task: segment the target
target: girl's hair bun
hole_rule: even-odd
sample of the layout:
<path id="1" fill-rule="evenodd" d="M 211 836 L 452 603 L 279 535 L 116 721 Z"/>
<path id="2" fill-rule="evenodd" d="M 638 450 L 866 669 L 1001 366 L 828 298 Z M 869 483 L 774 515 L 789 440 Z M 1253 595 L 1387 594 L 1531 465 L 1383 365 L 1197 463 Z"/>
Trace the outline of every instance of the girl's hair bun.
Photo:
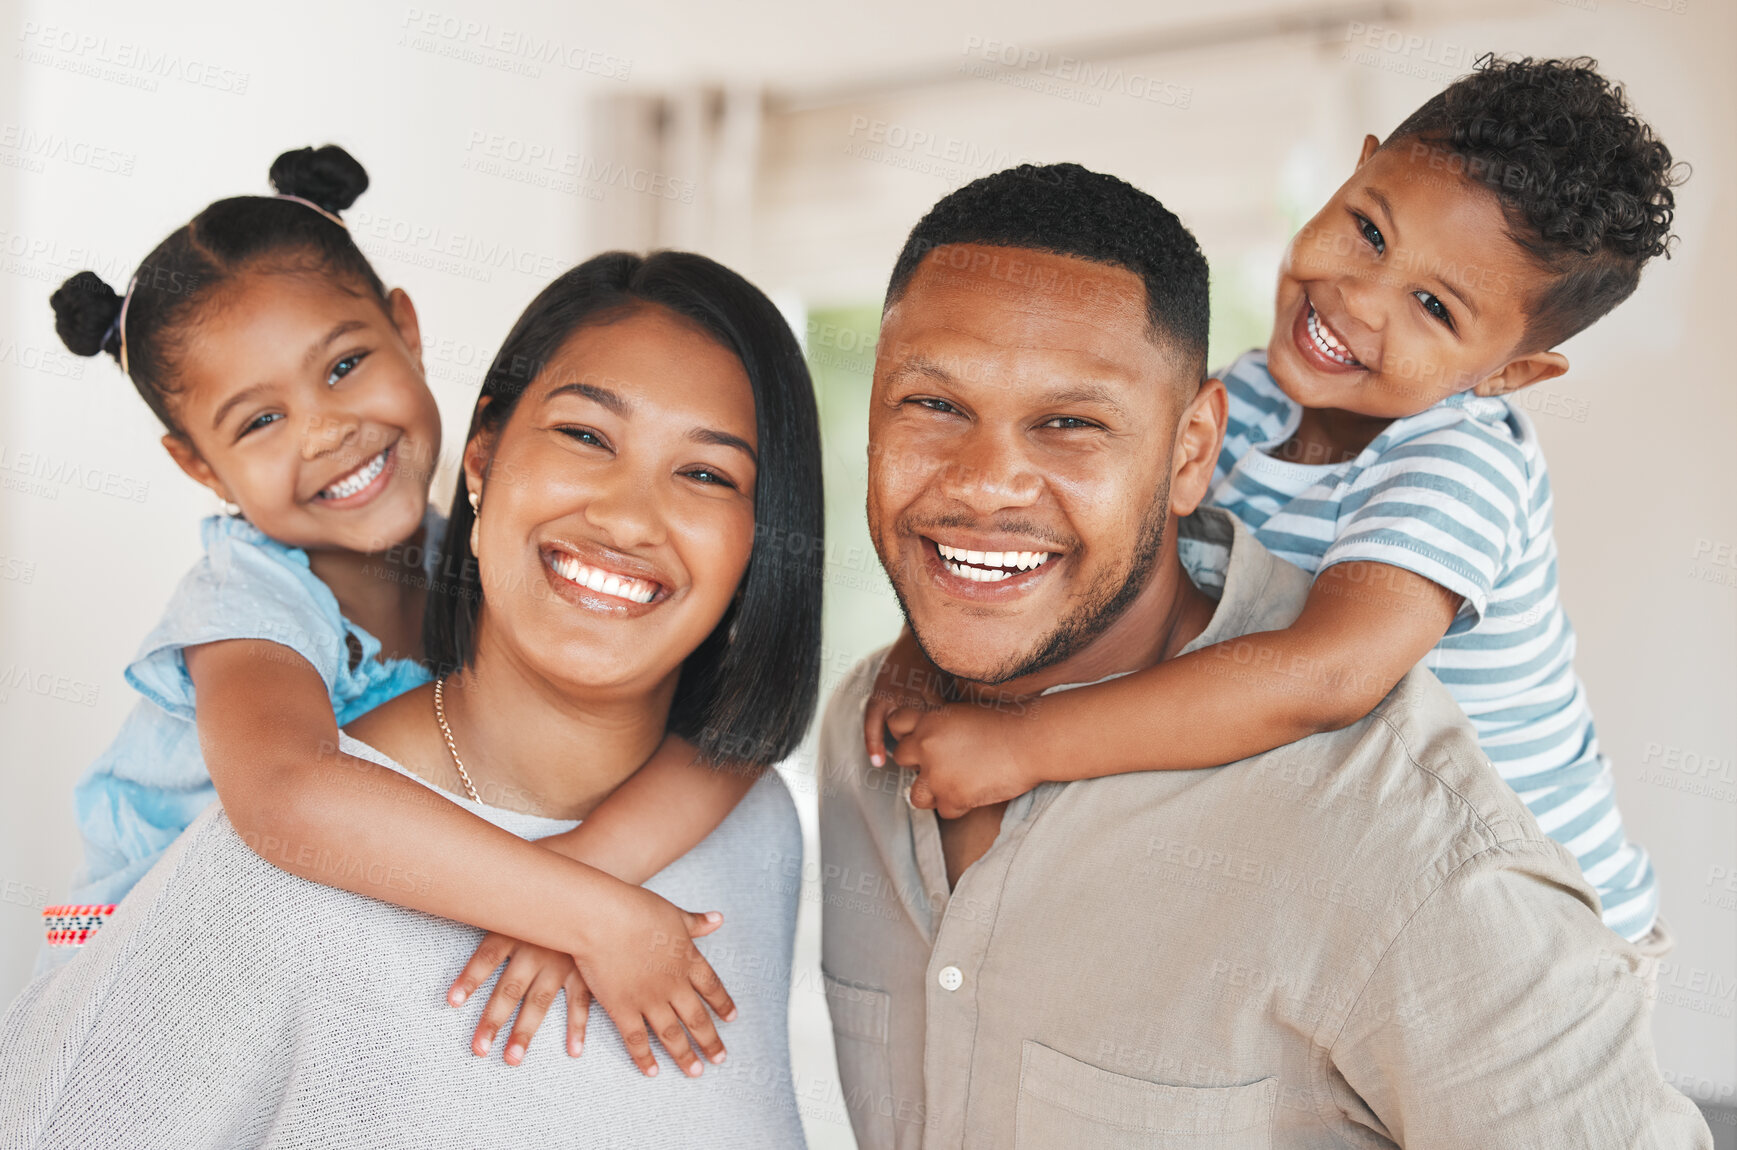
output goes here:
<path id="1" fill-rule="evenodd" d="M 69 351 L 80 356 L 93 356 L 105 350 L 118 355 L 119 335 L 116 322 L 122 309 L 123 298 L 93 272 L 86 270 L 77 273 L 65 282 L 51 295 L 50 302 L 55 314 L 55 330 Z"/>
<path id="2" fill-rule="evenodd" d="M 369 185 L 367 172 L 347 151 L 335 145 L 327 145 L 316 149 L 309 147 L 288 151 L 277 157 L 270 170 L 270 181 L 279 193 L 306 199 L 335 214 L 349 208 Z"/>

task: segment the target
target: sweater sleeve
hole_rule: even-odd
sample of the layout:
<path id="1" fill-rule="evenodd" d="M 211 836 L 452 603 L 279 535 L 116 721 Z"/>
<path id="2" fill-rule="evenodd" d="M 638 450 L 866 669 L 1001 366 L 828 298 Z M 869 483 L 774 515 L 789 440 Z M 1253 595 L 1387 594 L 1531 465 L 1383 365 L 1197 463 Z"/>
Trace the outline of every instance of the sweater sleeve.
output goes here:
<path id="1" fill-rule="evenodd" d="M 100 1146 L 217 1148 L 259 1144 L 270 1119 L 273 1084 L 289 1083 L 294 1046 L 287 1029 L 297 985 L 273 974 L 280 956 L 224 921 L 206 919 L 197 933 L 187 930 L 188 916 L 200 906 L 246 908 L 245 899 L 219 896 L 247 890 L 254 876 L 272 869 L 235 837 L 217 806 L 202 815 L 139 883 L 112 918 L 73 959 L 34 979 L 0 1019 L 0 1146 L 56 1150 Z"/>

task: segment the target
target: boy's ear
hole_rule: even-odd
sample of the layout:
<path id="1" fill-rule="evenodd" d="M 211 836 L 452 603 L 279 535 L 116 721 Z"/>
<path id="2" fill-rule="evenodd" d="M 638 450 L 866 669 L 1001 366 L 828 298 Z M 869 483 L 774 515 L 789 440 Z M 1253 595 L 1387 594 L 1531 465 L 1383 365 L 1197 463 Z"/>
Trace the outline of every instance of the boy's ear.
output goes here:
<path id="1" fill-rule="evenodd" d="M 1356 167 L 1360 167 L 1370 159 L 1379 148 L 1381 142 L 1374 134 L 1367 134 L 1364 138 Z"/>
<path id="2" fill-rule="evenodd" d="M 1567 371 L 1569 364 L 1565 356 L 1553 351 L 1533 352 L 1516 358 L 1472 388 L 1475 394 L 1487 397 L 1508 394 L 1562 375 Z"/>
<path id="3" fill-rule="evenodd" d="M 190 442 L 180 435 L 171 432 L 162 436 L 161 443 L 185 474 L 210 490 L 226 503 L 234 501 L 227 488 Z"/>
<path id="4" fill-rule="evenodd" d="M 407 293 L 401 288 L 392 288 L 387 295 L 388 313 L 401 338 L 411 353 L 419 368 L 423 366 L 418 316 L 413 303 Z"/>

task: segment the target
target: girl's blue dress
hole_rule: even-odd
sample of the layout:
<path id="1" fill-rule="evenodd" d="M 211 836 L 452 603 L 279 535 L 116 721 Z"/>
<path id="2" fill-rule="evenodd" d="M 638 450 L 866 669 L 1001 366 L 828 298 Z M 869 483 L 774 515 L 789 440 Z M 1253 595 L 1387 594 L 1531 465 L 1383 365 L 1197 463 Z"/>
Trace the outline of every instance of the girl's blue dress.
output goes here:
<path id="1" fill-rule="evenodd" d="M 142 695 L 111 745 L 88 769 L 74 790 L 76 811 L 86 856 L 67 902 L 75 907 L 117 904 L 195 817 L 218 797 L 201 753 L 195 719 L 194 689 L 183 658 L 184 648 L 227 639 L 262 639 L 278 643 L 313 666 L 324 680 L 340 727 L 386 701 L 430 679 L 425 666 L 408 659 L 380 659 L 381 641 L 343 616 L 334 594 L 311 570 L 307 552 L 274 541 L 242 518 L 214 515 L 200 523 L 205 555 L 179 583 L 160 621 L 126 669 L 125 678 Z M 424 521 L 423 570 L 431 577 L 446 521 L 431 505 Z M 51 945 L 37 962 L 39 971 L 77 948 Z"/>

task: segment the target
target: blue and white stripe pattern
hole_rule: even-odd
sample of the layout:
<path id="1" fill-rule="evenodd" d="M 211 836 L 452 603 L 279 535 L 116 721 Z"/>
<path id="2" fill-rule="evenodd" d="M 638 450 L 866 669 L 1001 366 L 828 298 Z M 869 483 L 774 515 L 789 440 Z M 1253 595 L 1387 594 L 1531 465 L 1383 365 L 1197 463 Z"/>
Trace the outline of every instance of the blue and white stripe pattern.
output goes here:
<path id="1" fill-rule="evenodd" d="M 1395 420 L 1351 462 L 1295 465 L 1264 452 L 1292 436 L 1303 410 L 1273 382 L 1264 351 L 1253 351 L 1220 374 L 1229 397 L 1229 420 L 1208 502 L 1237 514 L 1271 552 L 1313 573 L 1347 560 L 1384 563 L 1412 571 L 1465 598 L 1461 612 L 1426 662 L 1465 710 L 1498 773 L 1516 790 L 1545 832 L 1570 850 L 1601 897 L 1606 925 L 1631 940 L 1648 933 L 1657 914 L 1656 878 L 1645 850 L 1627 841 L 1615 803 L 1612 767 L 1599 750 L 1586 694 L 1572 666 L 1576 638 L 1558 598 L 1551 492 L 1541 449 L 1529 419 L 1502 399 L 1458 394 L 1417 415 Z"/>

